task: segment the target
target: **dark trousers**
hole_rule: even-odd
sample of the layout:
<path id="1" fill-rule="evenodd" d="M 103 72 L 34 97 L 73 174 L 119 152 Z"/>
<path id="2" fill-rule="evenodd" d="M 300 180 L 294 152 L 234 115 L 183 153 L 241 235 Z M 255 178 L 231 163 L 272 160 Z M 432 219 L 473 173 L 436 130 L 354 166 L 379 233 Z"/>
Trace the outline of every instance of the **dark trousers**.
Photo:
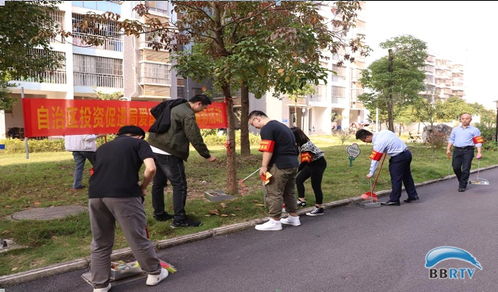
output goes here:
<path id="1" fill-rule="evenodd" d="M 405 151 L 395 156 L 390 158 L 389 163 L 389 170 L 391 178 L 392 190 L 390 196 L 390 201 L 399 202 L 401 196 L 402 188 L 402 184 L 404 184 L 407 194 L 409 198 L 413 198 L 418 197 L 415 187 L 411 172 L 410 166 L 412 159 L 412 155 L 409 150 L 405 150 Z"/>
<path id="2" fill-rule="evenodd" d="M 305 190 L 304 183 L 307 179 L 311 177 L 311 183 L 315 196 L 315 204 L 323 204 L 323 193 L 321 188 L 321 184 L 324 172 L 327 166 L 326 160 L 322 156 L 322 158 L 307 164 L 300 170 L 296 177 L 296 184 L 299 198 L 305 198 Z"/>
<path id="3" fill-rule="evenodd" d="M 474 147 L 470 146 L 471 147 L 464 147 L 460 148 L 454 147 L 452 163 L 453 170 L 456 175 L 458 179 L 460 188 L 466 188 L 470 174 L 471 165 L 474 155 Z"/>
<path id="4" fill-rule="evenodd" d="M 152 194 L 152 202 L 155 215 L 159 215 L 165 212 L 164 201 L 164 189 L 167 184 L 167 180 L 169 180 L 173 188 L 173 198 L 174 220 L 179 221 L 184 220 L 186 217 L 185 207 L 187 194 L 187 184 L 183 160 L 173 155 L 167 155 L 155 154 L 156 158 L 155 160 L 157 168 L 156 174 L 153 181 Z"/>

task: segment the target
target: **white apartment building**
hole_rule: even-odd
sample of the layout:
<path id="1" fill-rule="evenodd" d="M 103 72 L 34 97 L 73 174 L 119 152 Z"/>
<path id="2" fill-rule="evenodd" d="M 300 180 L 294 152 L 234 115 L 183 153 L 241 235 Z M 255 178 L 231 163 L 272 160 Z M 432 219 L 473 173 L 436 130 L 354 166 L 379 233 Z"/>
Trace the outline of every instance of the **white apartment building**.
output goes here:
<path id="1" fill-rule="evenodd" d="M 134 36 L 124 36 L 112 22 L 105 23 L 100 33 L 105 42 L 99 46 L 89 46 L 82 41 L 83 33 L 73 29 L 73 24 L 80 21 L 87 12 L 101 13 L 110 11 L 121 15 L 122 19 L 135 19 L 142 20 L 132 9 L 140 1 L 63 1 L 58 5 L 59 11 L 53 15 L 54 20 L 66 31 L 70 31 L 74 37 L 67 38 L 64 42 L 59 36 L 51 42 L 52 49 L 65 56 L 65 62 L 61 68 L 54 72 L 47 72 L 42 76 L 44 81 L 40 83 L 30 80 L 12 81 L 18 85 L 9 89 L 13 97 L 18 99 L 11 111 L 0 114 L 0 138 L 4 138 L 7 131 L 14 128 L 24 129 L 23 120 L 22 105 L 20 101 L 22 91 L 25 98 L 70 99 L 88 99 L 97 98 L 97 92 L 106 93 L 121 93 L 126 100 L 161 100 L 167 98 L 177 98 L 177 83 L 179 83 L 179 93 L 183 91 L 182 79 L 177 81 L 176 75 L 171 70 L 171 65 L 168 51 L 155 51 L 147 46 L 147 35 L 141 35 L 138 39 Z M 171 17 L 169 1 L 146 1 L 150 13 L 166 21 Z M 44 53 L 40 49 L 38 53 Z"/>
<path id="2" fill-rule="evenodd" d="M 286 97 L 279 99 L 272 96 L 272 91 L 268 93 L 260 99 L 250 98 L 250 110 L 262 110 L 271 118 L 291 126 L 299 126 L 306 134 L 331 134 L 333 125 L 339 126 L 343 129 L 348 129 L 352 123 L 359 123 L 366 122 L 368 112 L 357 97 L 363 93 L 359 80 L 362 70 L 366 68 L 365 58 L 356 58 L 353 63 L 347 61 L 341 66 L 337 66 L 338 56 L 328 52 L 324 52 L 325 58 L 321 60 L 322 65 L 335 73 L 328 73 L 327 82 L 316 85 L 314 94 L 299 99 L 295 102 L 290 100 Z M 362 1 L 362 7 L 355 28 L 351 30 L 352 35 L 359 33 L 364 35 L 366 22 L 363 17 L 366 4 Z M 330 3 L 322 2 L 321 12 L 329 21 L 333 16 L 330 9 Z"/>
<path id="3" fill-rule="evenodd" d="M 426 60 L 425 71 L 426 77 L 424 82 L 426 86 L 426 90 L 421 94 L 432 101 L 439 100 L 445 100 L 450 97 L 455 96 L 463 98 L 464 96 L 464 74 L 463 65 L 454 63 L 449 60 L 438 58 L 433 55 L 429 55 Z"/>

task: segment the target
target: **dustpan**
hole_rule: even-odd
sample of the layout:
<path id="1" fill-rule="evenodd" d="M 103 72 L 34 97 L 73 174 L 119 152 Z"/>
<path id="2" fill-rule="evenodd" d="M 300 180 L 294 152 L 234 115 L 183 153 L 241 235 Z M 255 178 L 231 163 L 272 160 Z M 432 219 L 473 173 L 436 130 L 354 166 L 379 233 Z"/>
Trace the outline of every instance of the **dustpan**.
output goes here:
<path id="1" fill-rule="evenodd" d="M 477 176 L 475 180 L 471 180 L 470 179 L 469 184 L 482 185 L 490 185 L 490 181 L 484 178 L 480 178 L 480 159 L 478 159 L 478 167 Z"/>

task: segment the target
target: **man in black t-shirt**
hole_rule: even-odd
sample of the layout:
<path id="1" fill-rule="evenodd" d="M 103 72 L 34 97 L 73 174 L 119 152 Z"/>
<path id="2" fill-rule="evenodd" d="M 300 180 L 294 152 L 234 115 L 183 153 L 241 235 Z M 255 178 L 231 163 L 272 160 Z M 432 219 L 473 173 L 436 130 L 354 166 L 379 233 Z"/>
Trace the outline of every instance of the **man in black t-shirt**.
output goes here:
<path id="1" fill-rule="evenodd" d="M 96 160 L 93 174 L 90 178 L 89 195 L 89 210 L 93 241 L 91 247 L 92 251 L 90 268 L 92 285 L 94 285 L 94 292 L 106 292 L 110 290 L 111 253 L 114 241 L 115 221 L 118 221 L 130 247 L 142 270 L 149 273 L 145 284 L 151 286 L 156 285 L 168 276 L 167 270 L 161 267 L 160 260 L 157 256 L 152 243 L 147 237 L 146 230 L 146 217 L 142 202 L 148 185 L 154 176 L 156 169 L 151 149 L 148 143 L 143 140 L 145 133 L 141 128 L 134 126 L 124 126 L 119 130 L 117 138 L 99 147 L 96 153 Z M 141 167 L 145 163 L 144 178 L 140 184 L 138 173 Z"/>
<path id="2" fill-rule="evenodd" d="M 295 179 L 299 163 L 297 159 L 298 153 L 294 135 L 290 129 L 285 125 L 277 121 L 269 119 L 264 112 L 258 111 L 252 111 L 249 115 L 248 120 L 249 124 L 260 130 L 261 142 L 259 151 L 263 152 L 262 165 L 259 173 L 263 178 L 268 171 L 272 176 L 269 182 L 265 185 L 266 191 L 266 195 L 265 199 L 269 209 L 269 221 L 263 224 L 256 225 L 256 230 L 267 231 L 273 231 L 282 230 L 282 224 L 297 226 L 301 224 L 298 216 L 296 212 L 297 206 L 297 200 L 295 196 Z M 282 208 L 283 201 L 289 214 L 287 218 L 281 218 Z"/>

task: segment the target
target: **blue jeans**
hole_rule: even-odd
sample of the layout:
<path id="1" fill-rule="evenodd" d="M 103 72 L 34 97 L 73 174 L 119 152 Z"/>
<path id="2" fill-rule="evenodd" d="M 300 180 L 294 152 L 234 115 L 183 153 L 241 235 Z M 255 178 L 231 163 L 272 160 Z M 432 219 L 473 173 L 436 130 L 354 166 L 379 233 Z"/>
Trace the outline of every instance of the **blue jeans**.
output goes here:
<path id="1" fill-rule="evenodd" d="M 86 159 L 88 159 L 92 165 L 93 166 L 95 162 L 95 152 L 87 151 L 73 151 L 72 153 L 75 162 L 75 166 L 73 180 L 73 184 L 72 188 L 75 189 L 80 189 L 84 186 L 81 183 Z"/>

